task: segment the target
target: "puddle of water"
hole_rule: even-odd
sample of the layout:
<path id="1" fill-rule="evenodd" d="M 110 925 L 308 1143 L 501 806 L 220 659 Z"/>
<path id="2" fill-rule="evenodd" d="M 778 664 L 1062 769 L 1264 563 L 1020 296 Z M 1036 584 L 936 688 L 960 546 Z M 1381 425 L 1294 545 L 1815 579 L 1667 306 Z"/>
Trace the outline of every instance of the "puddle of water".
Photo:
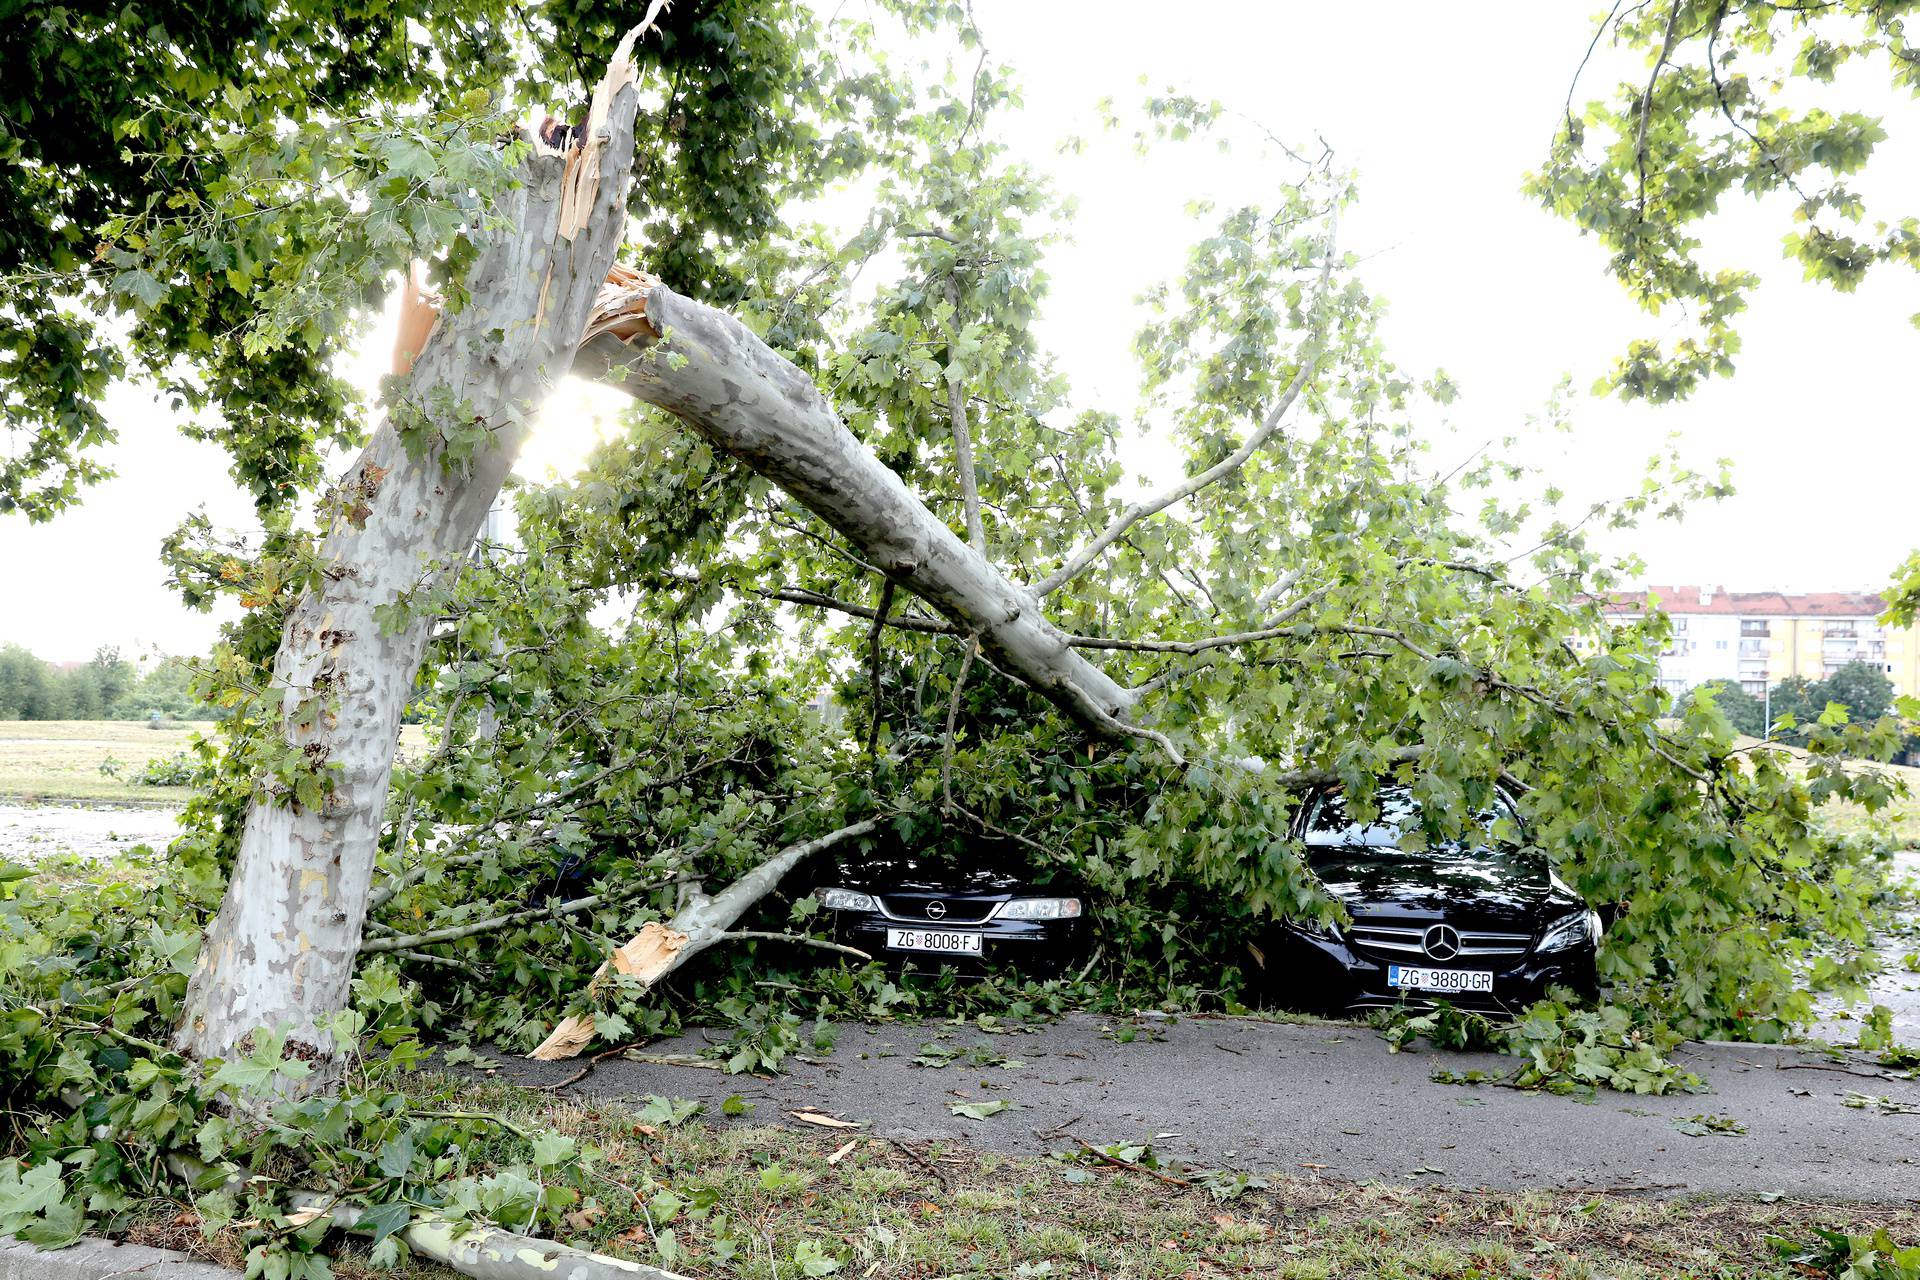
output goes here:
<path id="1" fill-rule="evenodd" d="M 90 808 L 77 806 L 0 804 L 0 859 L 27 864 L 64 852 L 88 858 L 106 858 L 143 843 L 160 849 L 180 833 L 177 810 L 165 808 Z"/>
<path id="2" fill-rule="evenodd" d="M 1850 1008 L 1855 1018 L 1839 1018 L 1840 1004 L 1825 997 L 1817 1003 L 1822 1017 L 1809 1032 L 1811 1036 L 1836 1042 L 1850 1042 L 1858 1037 L 1858 1019 L 1878 1003 L 1892 1010 L 1895 1042 L 1911 1045 L 1920 1043 L 1920 974 L 1906 969 L 1903 957 L 1920 951 L 1920 910 L 1913 909 L 1913 898 L 1909 898 L 1910 909 L 1901 919 L 1896 932 L 1880 940 L 1881 971 L 1869 985 L 1866 1001 Z M 1920 850 L 1903 850 L 1895 856 L 1896 879 L 1902 875 L 1920 885 Z"/>

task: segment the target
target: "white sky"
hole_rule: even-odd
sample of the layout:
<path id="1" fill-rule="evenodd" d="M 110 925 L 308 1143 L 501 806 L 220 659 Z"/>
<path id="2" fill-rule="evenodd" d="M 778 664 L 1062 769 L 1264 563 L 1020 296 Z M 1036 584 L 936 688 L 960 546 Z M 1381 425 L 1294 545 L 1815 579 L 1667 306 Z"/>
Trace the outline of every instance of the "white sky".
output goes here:
<path id="1" fill-rule="evenodd" d="M 1366 257 L 1365 279 L 1391 303 L 1385 333 L 1392 355 L 1414 374 L 1444 367 L 1464 392 L 1448 412 L 1465 450 L 1518 428 L 1568 372 L 1582 393 L 1631 337 L 1654 329 L 1603 271 L 1603 252 L 1518 193 L 1523 175 L 1541 160 L 1591 28 L 1588 0 L 1507 0 L 1464 8 L 1416 2 L 1210 4 L 1171 13 L 1163 3 L 975 0 L 976 15 L 995 59 L 1012 64 L 1025 86 L 1027 112 L 1016 131 L 1028 155 L 1080 201 L 1072 240 L 1048 260 L 1054 283 L 1044 332 L 1083 401 L 1126 412 L 1133 400 L 1134 298 L 1146 284 L 1175 272 L 1196 232 L 1181 211 L 1188 198 L 1245 194 L 1257 171 L 1194 146 L 1140 159 L 1124 139 L 1099 139 L 1092 105 L 1104 94 L 1129 103 L 1149 84 L 1217 98 L 1290 138 L 1325 137 L 1362 179 L 1362 203 L 1342 224 L 1342 245 Z M 1580 399 L 1573 434 L 1555 442 L 1554 475 L 1574 496 L 1600 496 L 1625 486 L 1671 432 L 1701 468 L 1733 458 L 1737 497 L 1635 538 L 1652 582 L 1711 582 L 1738 589 L 1876 589 L 1920 538 L 1907 498 L 1920 466 L 1912 372 L 1920 355 L 1920 281 L 1883 271 L 1852 297 L 1805 284 L 1777 255 L 1782 213 L 1733 200 L 1710 234 L 1767 275 L 1742 323 L 1741 371 L 1680 405 L 1656 408 Z M 0 517 L 0 643 L 20 642 L 48 659 L 81 659 L 105 642 L 136 651 L 196 652 L 211 640 L 216 619 L 186 611 L 165 588 L 158 543 L 189 508 L 204 506 L 218 524 L 244 525 L 250 512 L 217 449 L 182 440 L 143 391 L 123 387 L 109 403 L 123 440 L 109 455 L 120 476 L 48 526 Z M 1868 191 L 1902 214 L 1920 208 L 1917 108 L 1885 97 L 1891 131 Z M 573 464 L 594 438 L 586 396 L 551 407 L 521 469 L 534 476 Z M 1081 156 L 1059 156 L 1052 144 L 1072 133 L 1095 142 Z M 388 335 L 376 331 L 362 365 L 377 370 Z M 1610 86 L 1604 66 L 1583 82 L 1583 98 Z"/>

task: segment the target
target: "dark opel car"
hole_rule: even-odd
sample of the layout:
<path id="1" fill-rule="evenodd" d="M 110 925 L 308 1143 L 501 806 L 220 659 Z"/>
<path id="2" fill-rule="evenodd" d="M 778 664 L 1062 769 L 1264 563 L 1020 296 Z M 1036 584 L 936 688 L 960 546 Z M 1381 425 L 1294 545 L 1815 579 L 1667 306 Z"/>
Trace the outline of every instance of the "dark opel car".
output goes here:
<path id="1" fill-rule="evenodd" d="M 1086 951 L 1085 896 L 1077 886 L 1048 882 L 1010 851 L 988 844 L 970 845 L 964 860 L 895 846 L 841 858 L 812 891 L 832 919 L 834 939 L 884 960 L 926 967 L 949 965 L 964 973 L 980 973 L 997 964 L 1011 964 L 1024 976 L 1052 977 Z"/>
<path id="2" fill-rule="evenodd" d="M 1469 826 L 1465 839 L 1434 842 L 1420 852 L 1400 848 L 1401 835 L 1420 826 L 1420 805 L 1407 787 L 1388 785 L 1378 789 L 1379 815 L 1369 824 L 1353 819 L 1342 791 L 1330 788 L 1308 795 L 1296 821 L 1311 867 L 1351 916 L 1351 924 L 1334 930 L 1287 922 L 1270 931 L 1256 955 L 1275 999 L 1327 1011 L 1427 1004 L 1440 997 L 1459 1007 L 1497 1013 L 1519 1011 L 1557 984 L 1591 996 L 1596 988 L 1595 957 L 1602 930 L 1600 917 L 1552 873 L 1544 853 L 1527 845 L 1520 817 L 1504 796 Z"/>

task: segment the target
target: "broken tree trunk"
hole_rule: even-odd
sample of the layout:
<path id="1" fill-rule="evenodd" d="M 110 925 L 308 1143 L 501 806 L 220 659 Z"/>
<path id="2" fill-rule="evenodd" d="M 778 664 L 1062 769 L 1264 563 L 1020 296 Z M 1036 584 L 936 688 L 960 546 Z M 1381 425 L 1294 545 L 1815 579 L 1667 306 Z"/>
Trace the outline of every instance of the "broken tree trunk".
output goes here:
<path id="1" fill-rule="evenodd" d="M 880 819 L 866 819 L 814 839 L 785 848 L 712 897 L 700 893 L 680 909 L 670 923 L 650 922 L 596 972 L 590 992 L 610 966 L 620 973 L 638 979 L 643 989 L 651 988 L 699 952 L 726 938 L 732 926 L 747 909 L 768 895 L 794 867 L 812 855 L 878 829 Z M 574 1057 L 592 1041 L 595 1030 L 592 1016 L 566 1017 L 529 1057 L 543 1061 Z"/>
<path id="2" fill-rule="evenodd" d="M 636 1262 L 581 1250 L 561 1243 L 530 1237 L 470 1219 L 444 1219 L 421 1213 L 397 1233 L 413 1251 L 474 1280 L 670 1280 L 687 1280 L 679 1274 Z M 324 1219 L 330 1227 L 349 1232 L 371 1232 L 365 1205 L 358 1200 L 325 1193 L 295 1189 L 288 1194 L 288 1226 L 300 1228 Z M 213 1168 L 194 1156 L 177 1152 L 164 1156 L 169 1170 L 190 1186 L 206 1189 Z M 218 1185 L 225 1193 L 238 1196 L 249 1181 L 237 1172 Z M 67 1101 L 77 1109 L 86 1099 L 74 1090 Z"/>
<path id="3" fill-rule="evenodd" d="M 519 1234 L 485 1224 L 419 1216 L 398 1233 L 414 1253 L 436 1261 L 473 1280 L 666 1280 L 687 1280 L 678 1273 Z M 297 1192 L 291 1197 L 299 1218 L 311 1221 L 326 1217 L 332 1226 L 345 1231 L 364 1231 L 365 1210 L 359 1205 L 311 1192 Z"/>
<path id="4" fill-rule="evenodd" d="M 991 659 L 1038 690 L 1089 730 L 1107 738 L 1140 734 L 1123 720 L 1134 696 L 1070 646 L 1064 634 L 1049 622 L 1034 594 L 1012 582 L 945 524 L 849 431 L 809 377 L 726 313 L 680 296 L 650 277 L 623 268 L 611 279 L 592 320 L 575 371 L 673 413 L 718 448 L 765 476 L 841 533 L 869 560 L 980 643 Z"/>
<path id="5" fill-rule="evenodd" d="M 287 1035 L 287 1052 L 315 1063 L 305 1087 L 329 1084 L 339 1065 L 327 1022 L 344 1008 L 359 947 L 399 722 L 428 639 L 432 618 L 382 614 L 466 555 L 520 448 L 529 417 L 571 365 L 593 304 L 623 239 L 637 97 L 630 51 L 637 29 L 621 47 L 597 91 L 586 141 L 564 154 L 540 148 L 476 234 L 481 249 L 466 278 L 467 305 L 438 318 L 393 408 L 349 473 L 320 557 L 324 572 L 289 610 L 274 671 L 282 742 L 293 774 L 309 769 L 329 782 L 323 796 L 263 784 L 249 808 L 234 873 L 196 961 L 175 1042 L 182 1051 L 200 1057 L 231 1056 L 261 1027 Z M 469 443 L 449 457 L 449 436 Z"/>

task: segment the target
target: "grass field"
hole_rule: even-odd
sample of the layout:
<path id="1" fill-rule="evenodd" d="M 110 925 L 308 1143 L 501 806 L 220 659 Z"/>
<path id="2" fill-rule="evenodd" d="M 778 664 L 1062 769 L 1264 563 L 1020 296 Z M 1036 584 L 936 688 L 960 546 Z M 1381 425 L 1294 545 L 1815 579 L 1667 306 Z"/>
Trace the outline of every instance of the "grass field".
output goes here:
<path id="1" fill-rule="evenodd" d="M 1909 794 L 1895 801 L 1882 816 L 1887 821 L 1896 845 L 1908 848 L 1920 848 L 1920 768 L 1889 764 L 1865 765 L 1906 784 Z M 1873 820 L 1859 805 L 1831 801 L 1822 814 L 1829 829 L 1848 834 L 1867 831 Z M 1761 745 L 1758 739 L 1743 736 L 1736 740 L 1737 749 L 1748 750 Z M 1792 757 L 1802 757 L 1804 753 L 1793 747 L 1782 747 Z"/>
<path id="2" fill-rule="evenodd" d="M 137 721 L 0 721 L 0 800 L 19 802 L 74 802 L 100 804 L 163 806 L 183 804 L 189 794 L 188 788 L 145 786 L 130 781 L 150 760 L 167 758 L 186 749 L 195 733 L 211 731 L 213 722 L 174 722 L 158 729 Z M 420 725 L 406 725 L 402 730 L 400 746 L 403 756 L 421 751 L 424 740 Z M 118 778 L 101 771 L 109 761 L 121 762 Z"/>
<path id="3" fill-rule="evenodd" d="M 194 733 L 212 728 L 210 722 L 173 724 L 157 729 L 136 721 L 0 721 L 0 798 L 21 801 L 65 801 L 149 805 L 183 804 L 189 793 L 186 788 L 142 786 L 131 782 L 127 776 L 138 772 L 151 760 L 167 758 L 187 748 Z M 121 777 L 109 777 L 100 768 L 109 760 L 122 762 Z"/>
<path id="4" fill-rule="evenodd" d="M 900 1144 L 852 1130 L 797 1132 L 791 1127 L 712 1127 L 611 1102 L 575 1103 L 533 1091 L 428 1078 L 418 1081 L 422 1103 L 549 1126 L 600 1152 L 563 1236 L 570 1242 L 700 1279 L 781 1280 L 830 1275 L 860 1280 L 1027 1279 L 1180 1280 L 1236 1276 L 1315 1280 L 1785 1280 L 1832 1273 L 1793 1266 L 1772 1241 L 1811 1242 L 1816 1227 L 1862 1234 L 1880 1228 L 1904 1244 L 1920 1234 L 1920 1214 L 1911 1207 L 1822 1205 L 1775 1197 L 1662 1199 L 1604 1191 L 1481 1191 L 1418 1185 L 1355 1184 L 1302 1171 L 1246 1181 L 1217 1178 L 1212 1191 L 1184 1170 L 1158 1175 L 1085 1157 L 1069 1140 L 1056 1143 L 1066 1160 L 995 1155 L 941 1142 Z M 243 1251 L 230 1230 L 206 1241 L 190 1205 L 155 1201 L 129 1234 L 144 1243 L 193 1249 L 234 1266 Z M 420 1263 L 376 1272 L 352 1255 L 334 1261 L 340 1280 L 427 1280 L 452 1274 Z M 474 1171 L 525 1155 L 505 1135 L 462 1152 Z"/>

